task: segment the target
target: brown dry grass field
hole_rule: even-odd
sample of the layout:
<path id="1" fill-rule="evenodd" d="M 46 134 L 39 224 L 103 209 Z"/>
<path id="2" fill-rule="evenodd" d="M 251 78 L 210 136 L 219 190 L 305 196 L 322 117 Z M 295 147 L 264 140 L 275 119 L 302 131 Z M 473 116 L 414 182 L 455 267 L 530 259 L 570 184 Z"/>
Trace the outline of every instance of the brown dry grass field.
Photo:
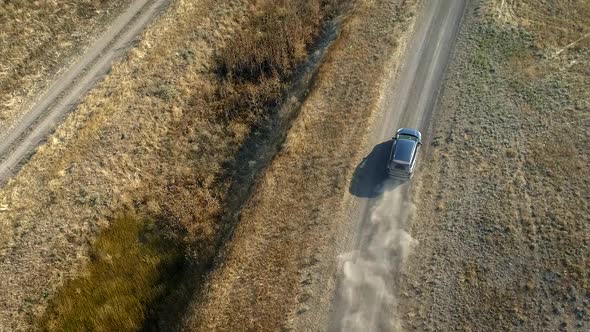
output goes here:
<path id="1" fill-rule="evenodd" d="M 330 285 L 323 283 L 332 279 L 332 275 L 319 275 L 312 269 L 333 273 L 336 268 L 337 247 L 334 236 L 345 233 L 337 229 L 346 225 L 342 201 L 347 194 L 349 180 L 366 147 L 367 126 L 379 107 L 380 91 L 390 72 L 400 64 L 401 52 L 416 10 L 417 1 L 356 1 L 342 24 L 342 31 L 321 69 L 312 91 L 305 101 L 281 149 L 261 178 L 254 193 L 242 211 L 239 224 L 209 280 L 202 296 L 196 296 L 184 324 L 185 330 L 206 331 L 269 331 L 290 330 L 299 331 L 324 330 L 331 297 Z"/>
<path id="2" fill-rule="evenodd" d="M 467 331 L 587 331 L 590 327 L 590 177 L 590 39 L 590 3 L 586 1 L 518 1 L 489 0 L 473 2 L 470 6 L 433 122 L 432 138 L 420 169 L 414 194 L 418 212 L 409 232 L 420 242 L 408 261 L 400 292 L 405 329 L 430 331 L 456 329 Z"/>
<path id="3" fill-rule="evenodd" d="M 139 328 L 162 323 L 158 317 L 166 296 L 184 294 L 183 285 L 199 283 L 197 279 L 183 282 L 157 277 L 174 274 L 194 277 L 207 269 L 229 231 L 236 206 L 229 189 L 240 185 L 240 176 L 252 161 L 239 158 L 246 144 L 251 144 L 282 100 L 292 80 L 329 20 L 338 12 L 340 1 L 318 0 L 300 3 L 288 1 L 219 1 L 196 0 L 173 2 L 169 10 L 144 33 L 141 41 L 82 102 L 23 168 L 0 192 L 0 278 L 5 281 L 0 286 L 0 325 L 13 329 L 26 329 L 33 325 L 50 330 Z M 124 265 L 136 265 L 133 273 L 125 273 Z M 136 246 L 127 246 L 135 238 Z"/>
<path id="4" fill-rule="evenodd" d="M 46 1 L 24 1 L 2 0 L 0 6 L 0 136 L 27 111 L 32 98 L 40 94 L 57 73 L 66 68 L 69 61 L 76 57 L 118 12 L 127 6 L 129 0 L 118 1 L 114 0 L 100 0 L 96 1 L 84 0 Z"/>
<path id="5" fill-rule="evenodd" d="M 186 328 L 240 330 L 297 329 L 312 302 L 329 295 L 317 290 L 321 276 L 301 272 L 320 264 L 325 271 L 335 270 L 334 253 L 321 251 L 343 219 L 341 205 L 373 111 L 377 108 L 380 84 L 386 66 L 397 66 L 400 44 L 415 11 L 416 1 L 358 1 L 350 8 L 339 38 L 334 45 L 280 152 L 265 170 L 250 200 L 242 201 L 252 180 L 242 183 L 244 174 L 254 176 L 261 158 L 243 151 L 256 150 L 259 138 L 283 102 L 290 85 L 329 21 L 339 16 L 344 1 L 187 0 L 173 2 L 169 10 L 143 34 L 142 40 L 81 103 L 0 194 L 0 326 L 13 330 L 139 329 L 156 326 L 172 328 L 182 312 L 169 312 L 191 304 L 182 322 Z M 443 93 L 428 151 L 415 182 L 418 211 L 410 232 L 421 243 L 408 264 L 400 293 L 408 330 L 482 329 L 583 330 L 589 327 L 588 194 L 589 103 L 588 2 L 582 1 L 559 2 L 490 0 L 473 3 Z M 213 267 L 205 287 L 201 288 L 203 273 Z"/>

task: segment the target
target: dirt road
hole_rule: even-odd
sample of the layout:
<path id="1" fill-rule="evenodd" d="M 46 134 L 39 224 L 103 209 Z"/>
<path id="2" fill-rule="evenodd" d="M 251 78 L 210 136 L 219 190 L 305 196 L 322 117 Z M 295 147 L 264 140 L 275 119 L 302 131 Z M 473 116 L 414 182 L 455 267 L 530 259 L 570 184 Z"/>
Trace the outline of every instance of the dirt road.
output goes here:
<path id="1" fill-rule="evenodd" d="M 6 181 L 18 171 L 20 165 L 28 159 L 35 149 L 57 126 L 66 115 L 75 108 L 82 95 L 98 83 L 115 63 L 132 44 L 135 39 L 163 8 L 169 4 L 170 0 L 137 0 L 118 18 L 114 21 L 111 27 L 103 33 L 73 65 L 59 77 L 55 81 L 24 116 L 8 132 L 0 134 L 0 185 Z"/>
<path id="2" fill-rule="evenodd" d="M 412 216 L 413 208 L 409 195 L 410 184 L 388 183 L 385 178 L 385 162 L 391 143 L 390 138 L 398 127 L 413 127 L 425 132 L 443 79 L 445 68 L 450 58 L 467 0 L 426 1 L 417 22 L 413 38 L 406 51 L 404 65 L 392 78 L 386 88 L 380 115 L 373 125 L 371 143 L 375 147 L 356 170 L 350 189 L 351 194 L 355 196 L 350 213 L 351 225 L 357 225 L 355 234 L 350 240 L 350 252 L 342 257 L 342 266 L 330 320 L 330 329 L 351 331 L 362 330 L 383 330 L 388 331 L 400 329 L 400 320 L 391 313 L 396 313 L 396 292 L 400 270 L 406 256 L 414 241 L 405 230 L 405 225 Z"/>

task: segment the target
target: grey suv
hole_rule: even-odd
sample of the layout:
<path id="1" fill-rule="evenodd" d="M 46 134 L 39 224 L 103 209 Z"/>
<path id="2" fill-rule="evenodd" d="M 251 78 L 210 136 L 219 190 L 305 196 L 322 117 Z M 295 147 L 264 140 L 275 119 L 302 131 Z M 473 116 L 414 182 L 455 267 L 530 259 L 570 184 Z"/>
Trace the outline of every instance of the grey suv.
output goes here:
<path id="1" fill-rule="evenodd" d="M 387 163 L 387 170 L 389 177 L 402 180 L 407 180 L 411 178 L 415 168 L 418 152 L 421 145 L 421 134 L 417 129 L 401 128 L 396 132 L 396 136 L 393 138 L 393 142 L 390 154 Z"/>

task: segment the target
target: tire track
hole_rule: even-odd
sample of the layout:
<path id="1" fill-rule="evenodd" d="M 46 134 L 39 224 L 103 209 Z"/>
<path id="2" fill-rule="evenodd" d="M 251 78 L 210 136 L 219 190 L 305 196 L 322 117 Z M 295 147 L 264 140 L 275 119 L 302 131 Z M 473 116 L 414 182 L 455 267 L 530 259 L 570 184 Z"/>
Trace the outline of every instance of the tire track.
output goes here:
<path id="1" fill-rule="evenodd" d="M 418 19 L 415 32 L 405 55 L 405 63 L 386 89 L 381 109 L 382 114 L 373 125 L 371 142 L 376 145 L 366 159 L 370 165 L 361 163 L 352 182 L 363 182 L 366 195 L 352 194 L 357 196 L 351 210 L 350 223 L 357 226 L 354 241 L 350 252 L 341 257 L 341 269 L 337 278 L 338 287 L 332 303 L 331 331 L 401 331 L 401 320 L 397 315 L 397 303 L 396 294 L 403 263 L 415 242 L 405 230 L 406 224 L 411 220 L 414 210 L 411 200 L 411 183 L 391 183 L 384 179 L 384 167 L 391 142 L 389 140 L 398 127 L 413 127 L 425 132 L 428 126 L 460 26 L 467 0 L 425 1 L 422 14 Z"/>
<path id="2" fill-rule="evenodd" d="M 137 0 L 131 4 L 73 65 L 53 82 L 48 89 L 22 118 L 7 132 L 0 135 L 0 186 L 16 174 L 22 166 L 34 153 L 36 148 L 53 132 L 70 111 L 74 110 L 84 94 L 94 87 L 108 73 L 110 69 L 125 53 L 134 43 L 136 39 L 143 31 L 169 4 L 171 0 Z"/>

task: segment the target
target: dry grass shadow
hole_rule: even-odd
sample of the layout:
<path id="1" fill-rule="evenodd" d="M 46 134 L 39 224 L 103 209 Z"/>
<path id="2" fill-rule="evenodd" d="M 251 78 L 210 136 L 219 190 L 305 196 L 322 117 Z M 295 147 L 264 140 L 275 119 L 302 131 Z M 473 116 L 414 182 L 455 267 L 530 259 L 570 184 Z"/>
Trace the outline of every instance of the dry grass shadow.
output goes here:
<path id="1" fill-rule="evenodd" d="M 40 324 L 41 330 L 56 331 L 99 331 L 138 330 L 157 313 L 154 310 L 162 299 L 177 287 L 178 280 L 185 261 L 183 248 L 163 235 L 162 231 L 154 222 L 142 220 L 132 216 L 125 216 L 116 220 L 111 227 L 100 235 L 93 245 L 87 270 L 82 276 L 67 282 L 46 312 Z"/>

